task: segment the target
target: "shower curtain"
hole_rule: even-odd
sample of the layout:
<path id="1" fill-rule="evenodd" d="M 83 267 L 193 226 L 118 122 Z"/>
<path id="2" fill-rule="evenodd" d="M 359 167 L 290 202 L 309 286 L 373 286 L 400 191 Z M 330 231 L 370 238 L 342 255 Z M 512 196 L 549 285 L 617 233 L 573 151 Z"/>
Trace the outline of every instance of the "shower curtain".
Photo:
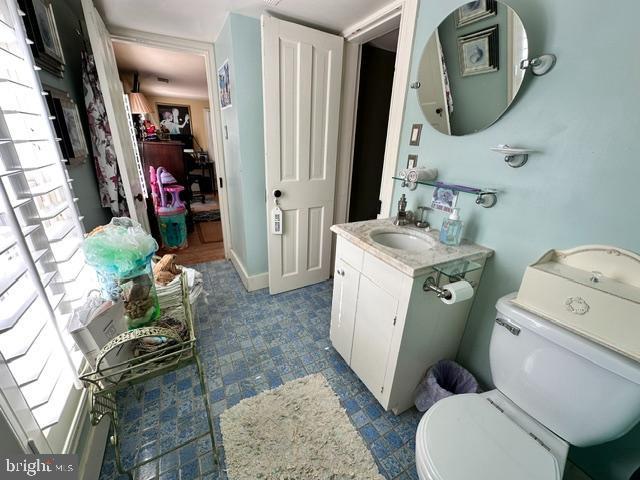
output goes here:
<path id="1" fill-rule="evenodd" d="M 83 79 L 84 95 L 92 141 L 94 162 L 97 176 L 101 205 L 106 208 L 110 208 L 113 216 L 129 216 L 129 214 L 121 178 L 118 167 L 116 154 L 112 142 L 112 137 L 96 69 L 93 55 L 82 51 Z"/>

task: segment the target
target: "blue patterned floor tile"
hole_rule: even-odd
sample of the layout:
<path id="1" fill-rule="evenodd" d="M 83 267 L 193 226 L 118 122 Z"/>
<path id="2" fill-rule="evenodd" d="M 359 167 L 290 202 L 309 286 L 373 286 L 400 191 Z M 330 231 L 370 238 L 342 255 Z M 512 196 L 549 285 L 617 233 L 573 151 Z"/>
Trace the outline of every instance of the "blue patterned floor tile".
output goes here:
<path id="1" fill-rule="evenodd" d="M 383 410 L 372 395 L 331 345 L 329 338 L 332 286 L 330 281 L 271 297 L 266 289 L 247 293 L 230 262 L 213 262 L 196 266 L 203 274 L 209 302 L 199 301 L 197 306 L 196 325 L 199 349 L 203 363 L 221 466 L 215 466 L 209 436 L 205 437 L 138 470 L 133 478 L 169 480 L 226 480 L 224 454 L 219 417 L 224 411 L 242 400 L 310 373 L 321 372 L 339 397 L 345 410 L 367 445 L 386 479 L 417 479 L 414 462 L 415 434 L 420 415 L 414 408 L 398 416 Z M 134 460 L 146 457 L 151 450 L 174 448 L 189 436 L 206 431 L 207 423 L 197 374 L 193 365 L 163 375 L 137 387 L 118 392 L 117 399 L 122 421 L 121 444 L 125 464 L 132 465 Z M 105 451 L 100 480 L 119 480 L 113 448 L 109 445 Z"/>

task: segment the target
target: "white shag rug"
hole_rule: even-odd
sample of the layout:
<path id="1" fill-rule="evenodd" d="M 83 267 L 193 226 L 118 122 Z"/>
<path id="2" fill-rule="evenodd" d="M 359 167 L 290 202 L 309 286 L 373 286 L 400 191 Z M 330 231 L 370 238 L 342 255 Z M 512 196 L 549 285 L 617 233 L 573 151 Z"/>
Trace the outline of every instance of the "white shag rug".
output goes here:
<path id="1" fill-rule="evenodd" d="M 280 387 L 243 400 L 221 414 L 221 428 L 229 480 L 260 479 L 296 480 L 333 479 L 382 480 L 372 456 L 361 437 L 351 423 L 338 398 L 321 373 L 288 382 Z"/>

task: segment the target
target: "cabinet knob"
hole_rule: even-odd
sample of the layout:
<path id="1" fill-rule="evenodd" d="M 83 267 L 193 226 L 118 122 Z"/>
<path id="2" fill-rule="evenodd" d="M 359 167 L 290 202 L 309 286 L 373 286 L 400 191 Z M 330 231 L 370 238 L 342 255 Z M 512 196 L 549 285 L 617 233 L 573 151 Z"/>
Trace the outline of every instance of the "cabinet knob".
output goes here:
<path id="1" fill-rule="evenodd" d="M 341 276 L 344 276 L 345 275 L 345 271 L 342 269 L 337 269 L 336 273 Z"/>

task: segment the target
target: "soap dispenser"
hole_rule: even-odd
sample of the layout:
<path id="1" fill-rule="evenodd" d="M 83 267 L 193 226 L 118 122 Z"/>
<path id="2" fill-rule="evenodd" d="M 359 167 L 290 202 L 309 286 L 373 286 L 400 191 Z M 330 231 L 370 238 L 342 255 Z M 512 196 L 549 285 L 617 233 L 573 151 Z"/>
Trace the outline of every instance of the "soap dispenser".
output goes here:
<path id="1" fill-rule="evenodd" d="M 451 246 L 456 246 L 460 244 L 462 236 L 463 223 L 460 219 L 459 214 L 459 208 L 454 208 L 452 212 L 448 218 L 443 220 L 439 238 L 441 243 Z"/>

